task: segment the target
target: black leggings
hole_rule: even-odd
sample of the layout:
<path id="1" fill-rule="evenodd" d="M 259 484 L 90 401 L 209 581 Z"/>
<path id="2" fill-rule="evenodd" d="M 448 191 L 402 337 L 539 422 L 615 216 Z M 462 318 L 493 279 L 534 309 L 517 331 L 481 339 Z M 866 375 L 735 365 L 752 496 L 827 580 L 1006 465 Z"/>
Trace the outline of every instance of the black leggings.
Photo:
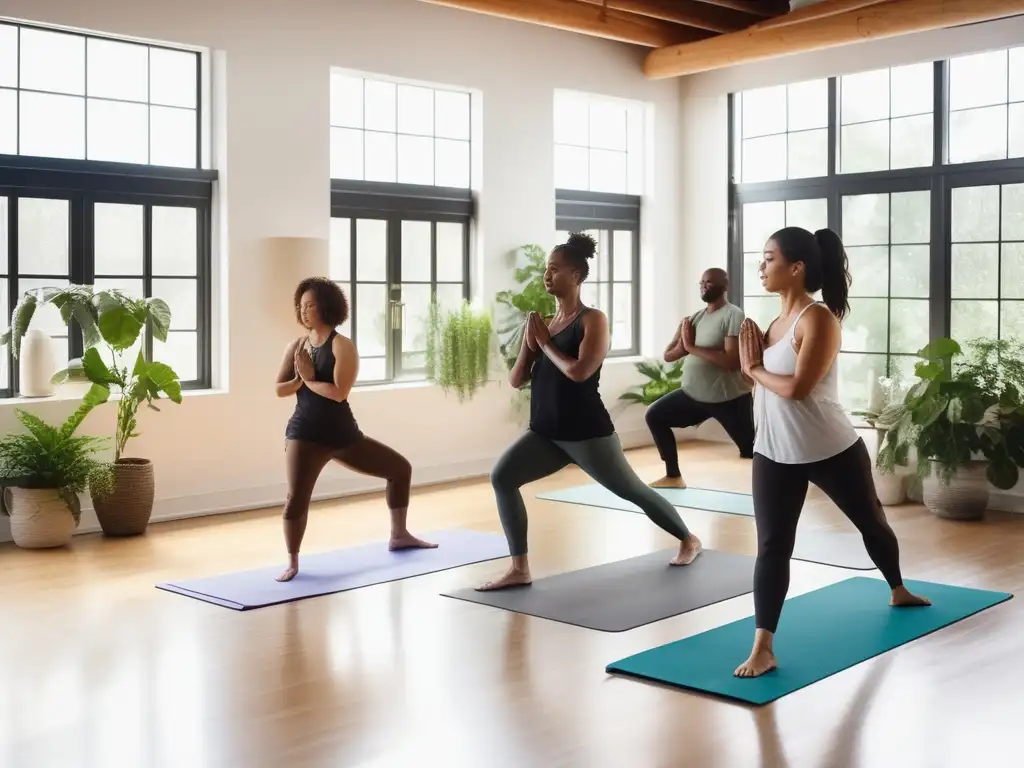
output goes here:
<path id="1" fill-rule="evenodd" d="M 808 464 L 780 464 L 756 453 L 753 458 L 752 488 L 757 531 L 758 551 L 754 574 L 754 601 L 757 628 L 775 633 L 790 580 L 790 561 L 794 548 L 798 522 L 809 483 L 816 485 L 832 500 L 860 531 L 868 553 L 892 589 L 902 585 L 897 539 L 887 522 L 874 488 L 871 460 L 863 440 L 859 439 L 851 447 L 828 459 Z"/>
<path id="2" fill-rule="evenodd" d="M 646 410 L 646 421 L 669 477 L 680 477 L 677 447 L 672 428 L 684 428 L 699 425 L 709 419 L 715 419 L 721 424 L 738 448 L 741 458 L 752 458 L 755 435 L 753 420 L 753 399 L 750 393 L 728 401 L 717 403 L 706 403 L 695 400 L 680 389 L 658 399 Z"/>

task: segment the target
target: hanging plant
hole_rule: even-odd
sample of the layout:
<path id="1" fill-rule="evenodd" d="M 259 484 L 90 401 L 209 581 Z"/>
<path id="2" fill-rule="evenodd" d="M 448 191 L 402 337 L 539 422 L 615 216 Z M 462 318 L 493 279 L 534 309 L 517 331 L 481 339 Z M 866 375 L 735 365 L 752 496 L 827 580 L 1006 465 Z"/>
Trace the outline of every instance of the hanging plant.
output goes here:
<path id="1" fill-rule="evenodd" d="M 426 358 L 427 379 L 439 385 L 445 392 L 454 391 L 460 403 L 470 397 L 489 380 L 493 336 L 493 328 L 489 313 L 474 309 L 467 301 L 463 301 L 460 309 L 443 311 L 435 300 L 431 304 L 428 323 Z"/>

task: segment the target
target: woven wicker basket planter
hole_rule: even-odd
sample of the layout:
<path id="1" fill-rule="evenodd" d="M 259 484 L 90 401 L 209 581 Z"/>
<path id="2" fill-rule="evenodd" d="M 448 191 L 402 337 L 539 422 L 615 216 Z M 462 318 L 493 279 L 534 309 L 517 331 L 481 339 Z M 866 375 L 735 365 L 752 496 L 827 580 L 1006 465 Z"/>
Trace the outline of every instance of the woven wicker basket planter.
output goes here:
<path id="1" fill-rule="evenodd" d="M 967 465 L 959 466 L 949 485 L 943 484 L 937 476 L 939 467 L 933 461 L 932 474 L 923 482 L 923 503 L 937 517 L 954 520 L 980 520 L 984 518 L 989 501 L 989 485 L 986 474 L 987 461 L 972 461 Z"/>
<path id="2" fill-rule="evenodd" d="M 135 458 L 120 458 L 114 465 L 114 487 L 111 494 L 101 497 L 92 496 L 93 505 L 102 530 L 107 536 L 132 536 L 144 533 L 150 521 L 154 502 L 155 490 L 154 466 L 150 460 Z"/>
<path id="3" fill-rule="evenodd" d="M 16 545 L 23 548 L 36 549 L 66 546 L 71 541 L 77 526 L 71 511 L 55 489 L 30 489 L 11 487 L 4 490 L 6 506 L 10 515 L 11 533 Z"/>

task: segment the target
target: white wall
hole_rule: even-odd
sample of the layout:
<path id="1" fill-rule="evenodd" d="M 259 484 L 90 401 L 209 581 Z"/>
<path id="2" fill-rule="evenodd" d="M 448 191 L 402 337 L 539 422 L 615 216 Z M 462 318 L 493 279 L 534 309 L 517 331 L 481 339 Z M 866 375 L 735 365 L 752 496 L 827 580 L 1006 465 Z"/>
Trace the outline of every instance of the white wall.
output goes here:
<path id="1" fill-rule="evenodd" d="M 727 94 L 744 90 L 947 58 L 958 55 L 1008 48 L 1024 44 L 1024 16 L 997 21 L 849 45 L 829 50 L 785 56 L 770 60 L 725 68 L 682 78 L 679 83 L 681 98 L 680 130 L 681 165 L 684 170 L 681 181 L 681 252 L 685 255 L 681 268 L 683 285 L 690 285 L 701 272 L 707 260 L 717 258 L 725 267 L 728 235 L 728 159 Z M 992 508 L 1024 510 L 1024 483 L 1023 479 L 1012 492 L 992 492 Z"/>
<path id="2" fill-rule="evenodd" d="M 284 498 L 283 432 L 293 401 L 274 399 L 272 386 L 283 342 L 298 332 L 288 319 L 291 285 L 302 273 L 282 255 L 289 246 L 267 238 L 288 238 L 304 254 L 298 263 L 325 266 L 329 219 L 329 68 L 333 66 L 478 89 L 482 98 L 482 184 L 479 211 L 478 294 L 488 299 L 512 280 L 505 253 L 524 243 L 554 244 L 552 90 L 561 87 L 642 100 L 654 105 L 653 154 L 644 205 L 644 352 L 660 351 L 681 313 L 680 295 L 691 305 L 695 282 L 688 274 L 680 287 L 678 225 L 678 82 L 644 80 L 639 49 L 586 37 L 405 0 L 179 0 L 173 3 L 141 0 L 0 0 L 0 16 L 212 49 L 214 165 L 220 170 L 216 285 L 217 349 L 226 362 L 216 392 L 189 395 L 183 404 L 140 414 L 142 436 L 129 443 L 129 453 L 153 459 L 157 470 L 156 519 L 278 503 Z M 433 387 L 421 385 L 360 389 L 350 398 L 363 430 L 408 455 L 416 483 L 486 473 L 499 453 L 521 430 L 510 414 L 511 390 L 498 384 L 462 407 Z M 0 404 L 0 430 L 14 429 L 14 407 L 21 404 L 57 422 L 74 408 L 72 400 Z M 318 486 L 319 496 L 380 487 L 376 481 L 329 469 Z M 607 364 L 601 387 L 609 404 L 636 379 L 631 362 Z M 617 418 L 624 441 L 646 440 L 642 409 L 634 407 Z M 114 407 L 110 405 L 88 417 L 88 432 L 112 435 Z M 725 261 L 724 239 L 719 253 L 702 255 L 717 263 Z"/>

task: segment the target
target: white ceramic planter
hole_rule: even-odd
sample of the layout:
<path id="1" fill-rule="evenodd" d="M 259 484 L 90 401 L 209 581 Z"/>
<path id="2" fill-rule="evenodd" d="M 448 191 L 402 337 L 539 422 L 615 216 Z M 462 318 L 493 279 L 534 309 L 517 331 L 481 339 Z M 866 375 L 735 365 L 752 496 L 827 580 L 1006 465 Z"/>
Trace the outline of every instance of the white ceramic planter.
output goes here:
<path id="1" fill-rule="evenodd" d="M 874 471 L 873 476 L 877 498 L 883 506 L 896 506 L 905 503 L 907 499 L 907 488 L 909 477 L 905 472 L 885 473 Z"/>
<path id="2" fill-rule="evenodd" d="M 19 393 L 25 397 L 48 397 L 55 394 L 57 388 L 50 380 L 57 371 L 53 341 L 49 335 L 38 329 L 29 329 L 22 339 L 19 360 Z"/>

